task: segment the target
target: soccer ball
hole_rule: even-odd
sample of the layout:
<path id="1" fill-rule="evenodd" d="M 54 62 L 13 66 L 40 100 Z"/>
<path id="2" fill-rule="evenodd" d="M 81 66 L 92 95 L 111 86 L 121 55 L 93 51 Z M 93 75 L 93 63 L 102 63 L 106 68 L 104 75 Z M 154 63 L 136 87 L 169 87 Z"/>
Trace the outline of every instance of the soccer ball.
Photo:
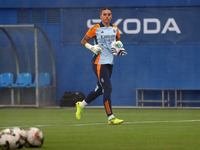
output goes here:
<path id="1" fill-rule="evenodd" d="M 14 149 L 18 148 L 20 144 L 19 145 L 20 139 L 20 135 L 16 132 L 9 128 L 8 129 L 2 130 L 0 133 L 0 146 L 2 150 L 13 149 Z"/>
<path id="2" fill-rule="evenodd" d="M 19 127 L 12 127 L 11 129 L 15 132 L 17 132 L 20 136 L 20 141 L 19 145 L 20 143 L 19 148 L 22 148 L 25 144 L 27 139 L 26 132 L 26 131 Z"/>
<path id="3" fill-rule="evenodd" d="M 33 127 L 30 128 L 26 130 L 27 140 L 25 146 L 29 148 L 30 147 L 40 147 L 42 146 L 44 141 L 44 137 L 43 133 L 40 129 Z"/>

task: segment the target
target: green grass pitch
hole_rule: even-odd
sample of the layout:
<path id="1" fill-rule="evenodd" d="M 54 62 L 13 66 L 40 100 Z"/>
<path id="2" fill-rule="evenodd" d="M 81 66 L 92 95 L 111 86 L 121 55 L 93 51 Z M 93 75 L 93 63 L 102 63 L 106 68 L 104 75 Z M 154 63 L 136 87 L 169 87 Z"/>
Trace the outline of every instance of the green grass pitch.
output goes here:
<path id="1" fill-rule="evenodd" d="M 37 127 L 43 131 L 45 138 L 43 146 L 39 149 L 44 150 L 115 150 L 188 150 L 196 150 L 200 148 L 200 109 L 120 109 L 113 109 L 114 114 L 117 118 L 124 119 L 124 123 L 120 125 L 107 125 L 107 117 L 104 109 L 84 109 L 81 120 L 77 121 L 75 118 L 75 113 L 76 109 L 73 108 L 69 109 L 43 109 L 39 108 L 34 109 L 18 108 L 0 108 L 0 131 L 8 127 L 18 126 L 24 129 L 31 127 Z M 35 147 L 30 149 L 36 149 Z M 28 149 L 24 147 L 23 149 Z"/>

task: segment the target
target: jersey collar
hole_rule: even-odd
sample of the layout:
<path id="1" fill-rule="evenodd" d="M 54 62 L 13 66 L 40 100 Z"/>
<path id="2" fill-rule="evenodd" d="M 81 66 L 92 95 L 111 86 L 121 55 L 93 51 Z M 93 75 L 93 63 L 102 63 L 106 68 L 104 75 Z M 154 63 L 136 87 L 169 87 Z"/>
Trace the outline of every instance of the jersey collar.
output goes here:
<path id="1" fill-rule="evenodd" d="M 104 27 L 103 23 L 102 22 L 101 20 L 100 27 Z M 112 23 L 110 23 L 110 26 L 112 26 Z"/>

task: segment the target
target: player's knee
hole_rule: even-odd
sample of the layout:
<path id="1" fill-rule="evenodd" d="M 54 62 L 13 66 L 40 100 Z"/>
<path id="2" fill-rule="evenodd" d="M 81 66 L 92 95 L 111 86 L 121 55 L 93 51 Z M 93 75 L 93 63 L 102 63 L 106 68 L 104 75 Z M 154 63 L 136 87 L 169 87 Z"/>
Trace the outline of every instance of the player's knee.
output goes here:
<path id="1" fill-rule="evenodd" d="M 106 87 L 105 90 L 107 93 L 112 93 L 112 87 Z"/>
<path id="2" fill-rule="evenodd" d="M 97 85 L 95 89 L 95 92 L 99 94 L 100 95 L 104 94 L 103 93 L 103 91 L 102 87 Z"/>

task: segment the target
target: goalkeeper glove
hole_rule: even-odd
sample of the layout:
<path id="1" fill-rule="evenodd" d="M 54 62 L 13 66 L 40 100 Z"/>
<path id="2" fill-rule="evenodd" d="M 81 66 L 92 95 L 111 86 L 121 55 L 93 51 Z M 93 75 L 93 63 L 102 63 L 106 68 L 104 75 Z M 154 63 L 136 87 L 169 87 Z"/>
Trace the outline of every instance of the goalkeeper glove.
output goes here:
<path id="1" fill-rule="evenodd" d="M 117 55 L 118 56 L 122 56 L 127 54 L 126 50 L 124 48 L 120 48 L 120 50 Z"/>
<path id="2" fill-rule="evenodd" d="M 123 48 L 118 48 L 115 41 L 114 40 L 111 44 L 111 50 L 114 56 L 122 56 L 127 54 L 126 50 Z"/>
<path id="3" fill-rule="evenodd" d="M 121 41 L 116 41 L 116 43 L 115 43 L 118 48 L 123 48 L 123 45 Z"/>
<path id="4" fill-rule="evenodd" d="M 102 50 L 100 46 L 98 45 L 93 45 L 95 46 L 88 44 L 90 43 L 86 43 L 85 46 L 87 48 L 93 52 L 94 54 L 98 55 L 98 53 Z"/>

